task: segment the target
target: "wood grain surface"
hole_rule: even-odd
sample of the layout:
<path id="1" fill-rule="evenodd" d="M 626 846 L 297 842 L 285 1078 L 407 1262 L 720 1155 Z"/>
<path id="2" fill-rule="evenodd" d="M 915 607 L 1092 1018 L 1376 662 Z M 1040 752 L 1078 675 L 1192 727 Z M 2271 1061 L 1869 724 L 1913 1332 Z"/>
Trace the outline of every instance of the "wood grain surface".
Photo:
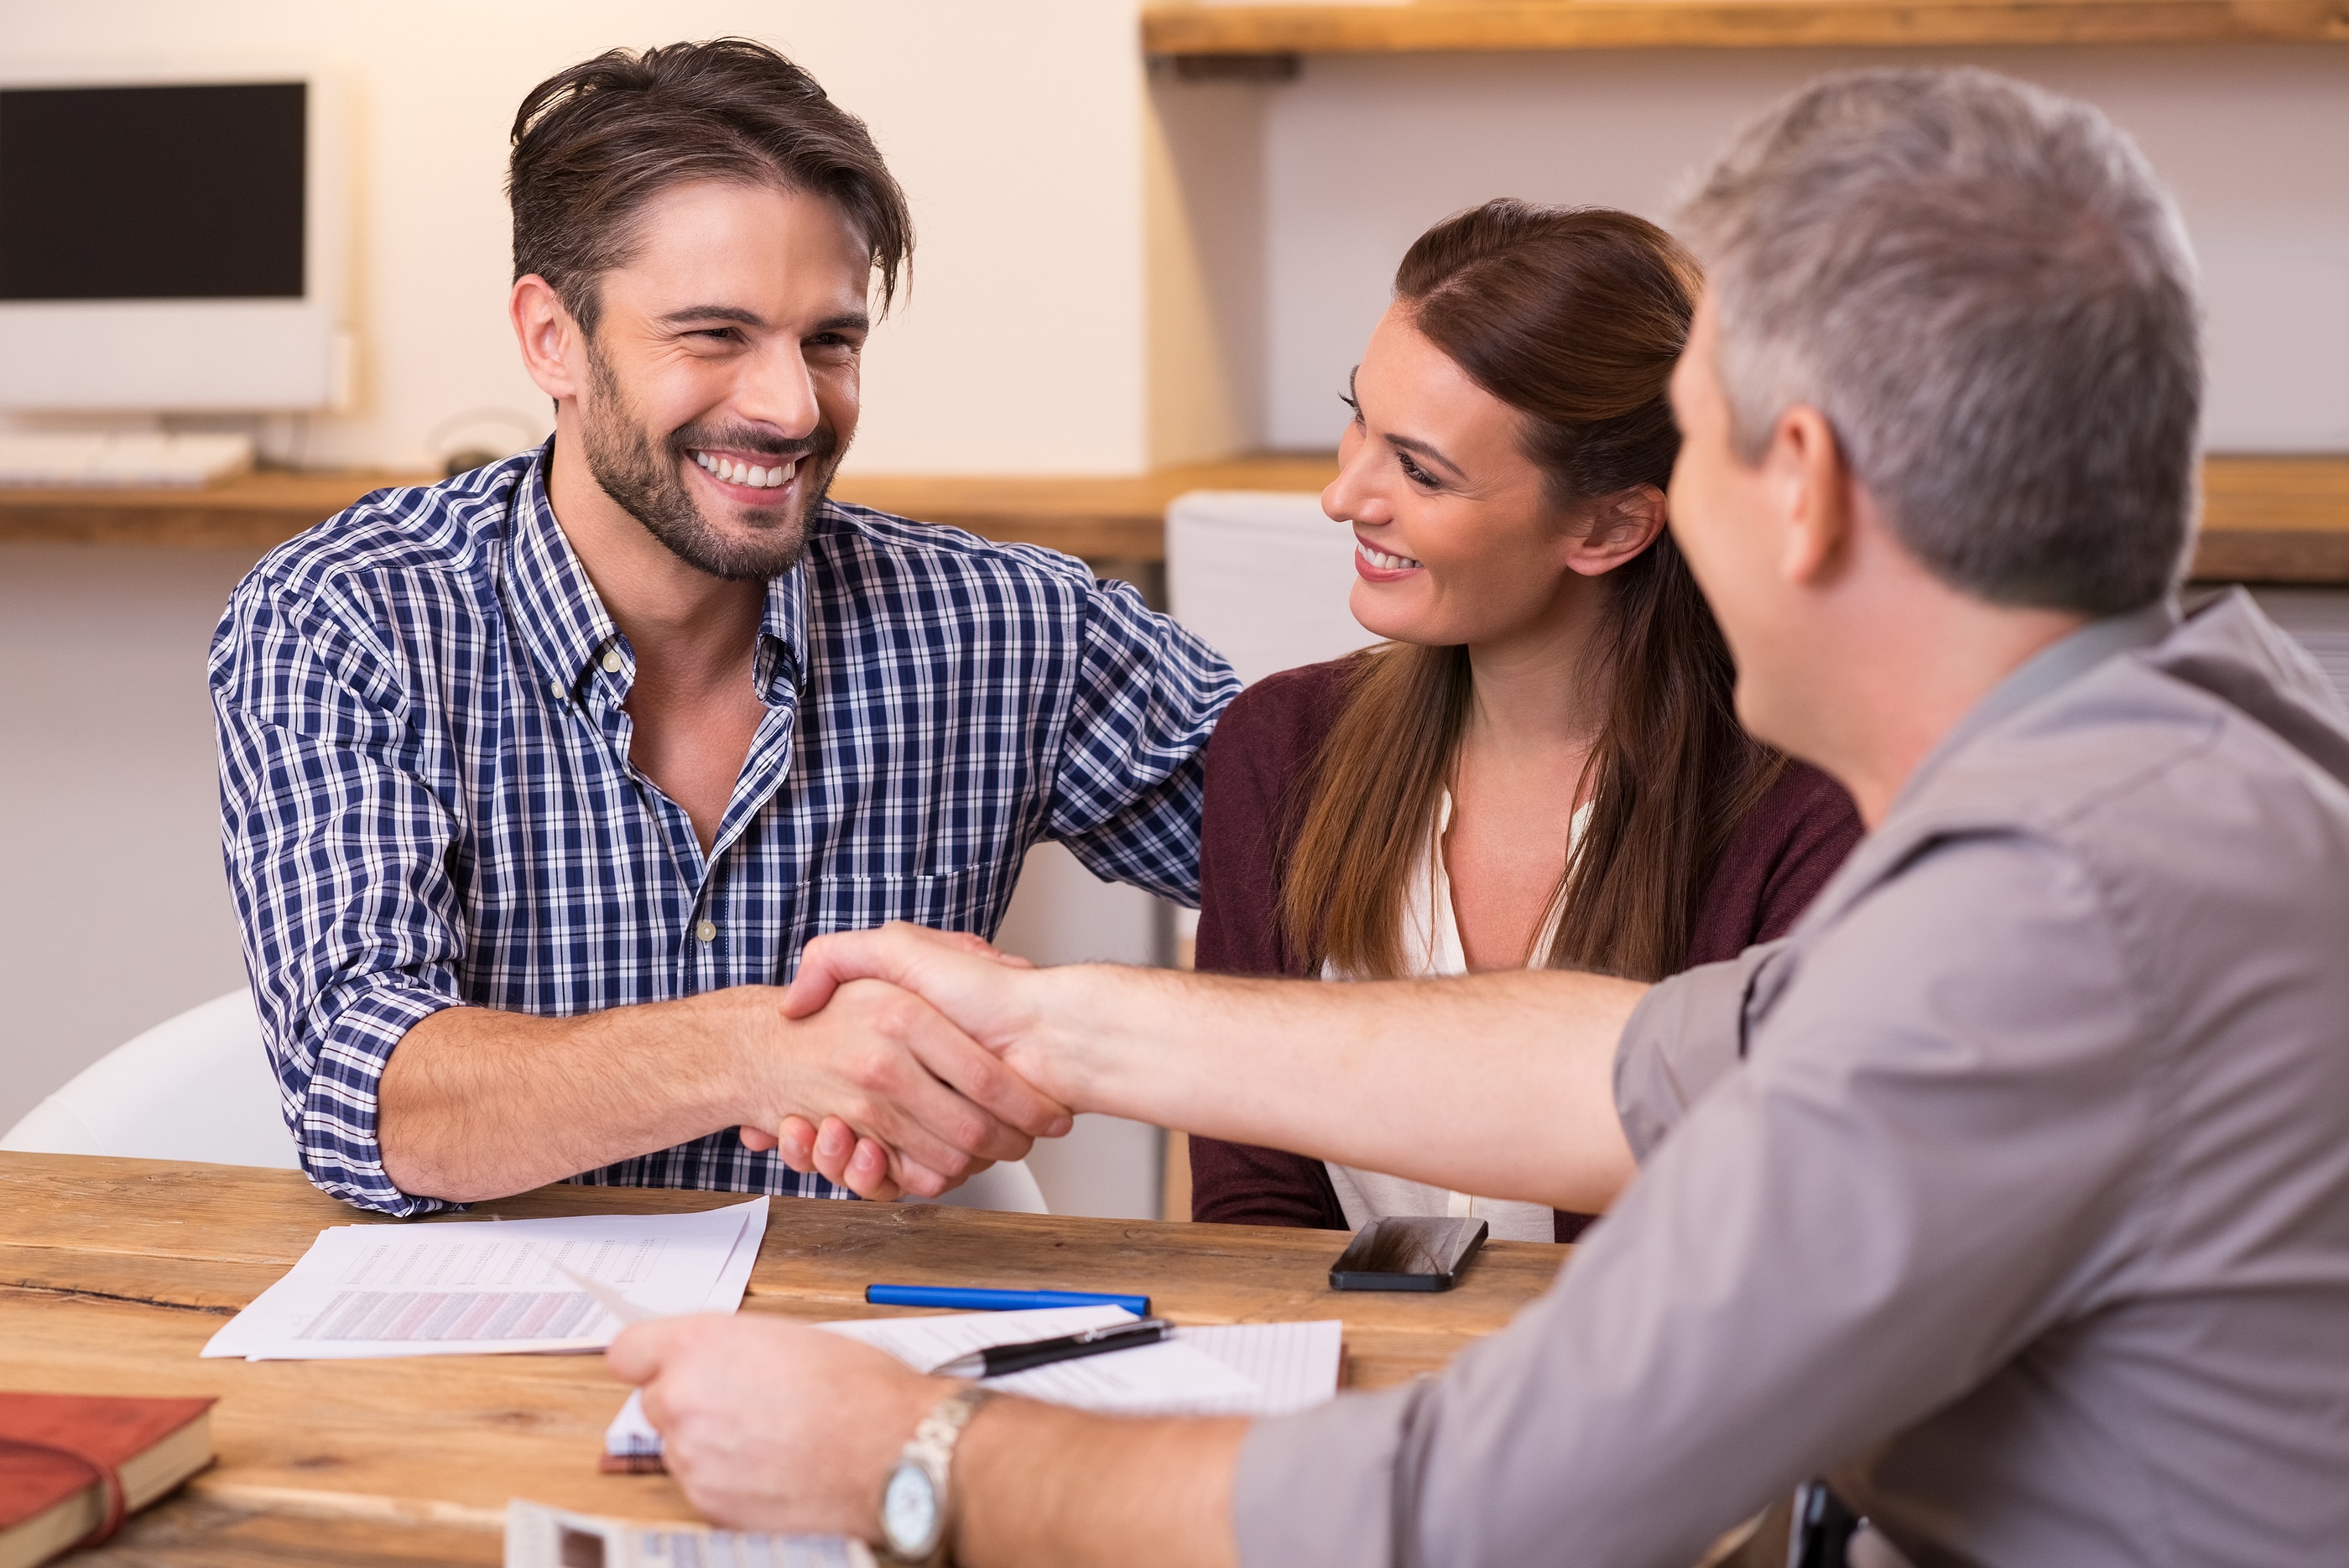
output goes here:
<path id="1" fill-rule="evenodd" d="M 1332 53 L 1478 52 L 1644 47 L 1737 48 L 1849 46 L 2146 44 L 2260 40 L 2349 41 L 2349 6 L 2341 0 L 1926 0 L 1900 5 L 1865 0 L 1418 0 L 1410 4 L 1201 5 L 1161 2 L 1144 8 L 1141 31 L 1146 55 L 1183 57 Z"/>
<path id="2" fill-rule="evenodd" d="M 666 1476 L 604 1476 L 594 1469 L 603 1429 L 626 1396 L 595 1356 L 473 1356 L 374 1361 L 249 1363 L 198 1357 L 205 1340 L 295 1261 L 326 1225 L 376 1221 L 318 1193 L 294 1171 L 0 1152 L 0 1388 L 213 1397 L 217 1464 L 88 1562 L 189 1564 L 492 1563 L 507 1498 L 641 1519 L 692 1517 Z M 1141 1291 L 1177 1323 L 1227 1323 L 1339 1316 L 1345 1321 L 1345 1380 L 1371 1387 L 1435 1370 L 1467 1344 L 1498 1328 L 1550 1282 L 1568 1250 L 1526 1243 L 1492 1243 L 1454 1292 L 1437 1295 L 1332 1293 L 1325 1275 L 1344 1239 L 1333 1233 L 988 1213 L 957 1209 L 777 1199 L 744 1308 L 812 1320 L 879 1314 L 861 1299 L 873 1282 Z M 564 1186 L 410 1224 L 589 1213 L 688 1211 L 742 1200 L 734 1194 Z"/>

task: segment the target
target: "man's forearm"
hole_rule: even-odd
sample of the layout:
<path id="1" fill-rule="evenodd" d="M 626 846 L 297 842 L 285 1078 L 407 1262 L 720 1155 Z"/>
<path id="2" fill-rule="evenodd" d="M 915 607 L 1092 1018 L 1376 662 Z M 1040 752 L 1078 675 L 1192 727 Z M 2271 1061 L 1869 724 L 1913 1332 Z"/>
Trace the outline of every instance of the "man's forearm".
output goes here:
<path id="1" fill-rule="evenodd" d="M 954 1483 L 959 1511 L 954 1561 L 970 1568 L 1226 1568 L 1237 1561 L 1230 1523 L 1233 1477 L 1247 1423 L 1240 1420 L 1135 1420 L 1100 1417 L 1022 1400 L 1005 1400 L 986 1409 L 974 1422 L 955 1453 Z"/>
<path id="2" fill-rule="evenodd" d="M 629 1007 L 569 1019 L 549 1019 L 473 1007 L 448 1008 L 411 1027 L 393 1053 L 379 1083 L 378 1135 L 387 1175 L 406 1193 L 466 1201 L 501 1197 L 683 1142 L 749 1117 L 750 1095 L 729 1037 L 762 988 L 742 988 L 685 1000 Z"/>
<path id="3" fill-rule="evenodd" d="M 1646 986 L 1584 973 L 1534 971 L 1431 981 L 1347 984 L 1234 979 L 1104 966 L 1074 966 L 1023 978 L 1038 986 L 1039 1051 L 1011 1050 L 1006 1058 L 1065 1103 L 1224 1138 L 1268 1146 L 1488 1196 L 1537 1200 L 1576 1211 L 1603 1210 L 1635 1168 L 1614 1107 L 1612 1075 L 1616 1042 Z"/>

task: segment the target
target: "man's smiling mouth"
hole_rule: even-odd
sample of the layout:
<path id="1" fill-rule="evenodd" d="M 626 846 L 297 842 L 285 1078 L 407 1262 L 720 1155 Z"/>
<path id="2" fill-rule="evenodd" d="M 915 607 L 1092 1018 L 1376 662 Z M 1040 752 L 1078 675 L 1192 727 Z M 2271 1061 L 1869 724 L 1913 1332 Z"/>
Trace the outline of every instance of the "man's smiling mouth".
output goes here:
<path id="1" fill-rule="evenodd" d="M 694 450 L 688 452 L 695 462 L 717 478 L 729 483 L 758 488 L 778 488 L 791 483 L 799 459 L 771 459 L 763 463 L 756 463 L 724 454 Z"/>

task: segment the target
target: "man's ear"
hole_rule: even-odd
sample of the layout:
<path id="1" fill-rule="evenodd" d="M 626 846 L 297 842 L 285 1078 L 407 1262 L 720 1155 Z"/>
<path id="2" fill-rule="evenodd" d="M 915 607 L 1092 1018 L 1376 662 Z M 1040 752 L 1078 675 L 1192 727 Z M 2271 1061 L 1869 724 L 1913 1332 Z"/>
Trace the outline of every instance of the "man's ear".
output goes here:
<path id="1" fill-rule="evenodd" d="M 510 296 L 509 313 L 526 370 L 542 391 L 559 402 L 579 396 L 584 344 L 582 334 L 554 289 L 541 275 L 532 273 L 515 280 Z"/>
<path id="2" fill-rule="evenodd" d="M 1599 576 L 1632 559 L 1649 547 L 1665 528 L 1670 510 L 1663 492 L 1653 485 L 1640 485 L 1601 499 L 1597 504 L 1592 525 L 1568 541 L 1566 563 L 1569 570 L 1587 576 Z"/>
<path id="3" fill-rule="evenodd" d="M 1838 571 L 1847 556 L 1853 517 L 1853 476 L 1830 423 L 1817 409 L 1799 404 L 1785 410 L 1778 419 L 1764 464 L 1780 516 L 1783 542 L 1778 569 L 1786 582 L 1816 587 Z"/>

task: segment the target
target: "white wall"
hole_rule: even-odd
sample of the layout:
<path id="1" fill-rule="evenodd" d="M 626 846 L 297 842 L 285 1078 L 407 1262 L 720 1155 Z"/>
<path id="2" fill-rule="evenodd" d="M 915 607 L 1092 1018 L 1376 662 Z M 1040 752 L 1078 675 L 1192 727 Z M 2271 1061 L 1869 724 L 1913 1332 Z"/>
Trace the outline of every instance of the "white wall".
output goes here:
<path id="1" fill-rule="evenodd" d="M 850 462 L 875 472 L 1133 472 L 1146 462 L 1141 80 L 1133 0 L 401 0 L 400 5 L 321 5 L 313 0 L 88 0 L 49 5 L 0 4 L 0 73 L 36 63 L 88 64 L 321 62 L 344 69 L 355 108 L 361 404 L 350 413 L 312 419 L 305 458 L 313 464 L 415 466 L 426 462 L 433 427 L 473 409 L 508 409 L 543 430 L 544 402 L 518 368 L 502 313 L 511 260 L 502 183 L 511 120 L 524 92 L 551 73 L 606 48 L 741 33 L 772 44 L 810 68 L 840 102 L 865 118 L 912 202 L 919 241 L 912 296 L 871 340 L 863 431 Z"/>
<path id="2" fill-rule="evenodd" d="M 255 552 L 110 550 L 71 546 L 0 546 L 0 1131 L 103 1052 L 167 1017 L 245 982 L 220 854 L 216 770 L 204 662 L 212 629 L 233 584 L 252 564 Z"/>
<path id="3" fill-rule="evenodd" d="M 1638 51 L 1577 54 L 1309 58 L 1299 81 L 1266 90 L 1267 437 L 1275 447 L 1330 446 L 1340 423 L 1337 394 L 1386 300 L 1394 264 L 1422 229 L 1452 211 L 1496 195 L 1619 206 L 1664 221 L 1680 183 L 1715 151 L 1740 120 L 1816 73 L 1854 65 L 1963 59 L 1990 66 L 2097 102 L 2135 136 L 2179 198 L 2205 269 L 2209 308 L 2209 445 L 2231 452 L 2349 450 L 2349 50 L 2318 45 L 1945 51 Z"/>

